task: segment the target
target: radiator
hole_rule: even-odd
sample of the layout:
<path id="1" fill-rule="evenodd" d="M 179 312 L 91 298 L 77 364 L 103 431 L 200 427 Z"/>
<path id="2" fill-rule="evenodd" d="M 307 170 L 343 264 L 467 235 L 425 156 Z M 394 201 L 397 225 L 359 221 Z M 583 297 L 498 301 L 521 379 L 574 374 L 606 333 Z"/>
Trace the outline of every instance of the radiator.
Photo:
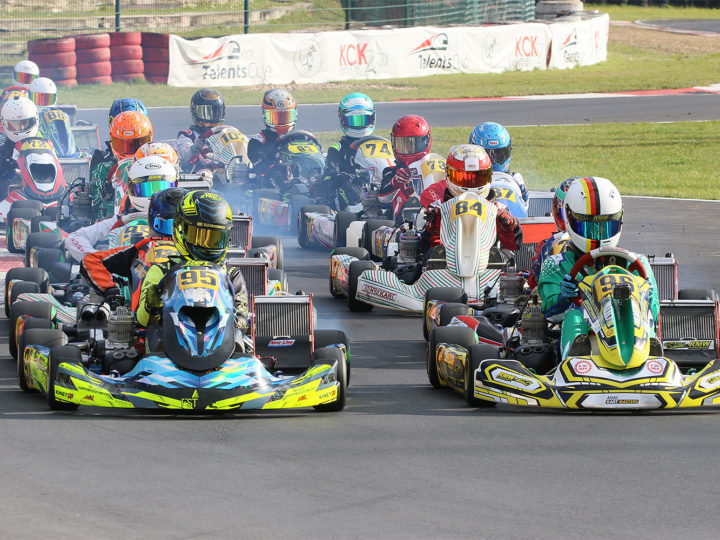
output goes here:
<path id="1" fill-rule="evenodd" d="M 669 254 L 671 256 L 662 257 L 648 256 L 658 287 L 658 296 L 659 300 L 675 300 L 678 296 L 678 266 L 677 262 L 673 256 Z"/>
<path id="2" fill-rule="evenodd" d="M 665 355 L 675 361 L 682 367 L 698 367 L 703 366 L 712 359 L 718 358 L 717 303 L 712 300 L 678 300 L 674 301 L 661 301 L 659 333 L 665 351 Z"/>
<path id="3" fill-rule="evenodd" d="M 244 278 L 249 295 L 266 295 L 266 290 L 268 261 L 263 258 L 230 258 L 227 262 L 228 267 L 235 267 L 239 269 Z"/>
<path id="4" fill-rule="evenodd" d="M 89 181 L 90 173 L 90 159 L 67 159 L 63 158 L 59 160 L 62 168 L 65 181 L 68 186 L 75 180 L 79 178 L 83 178 Z"/>
<path id="5" fill-rule="evenodd" d="M 258 296 L 253 299 L 254 306 L 253 310 L 255 323 L 254 334 L 256 338 L 266 338 L 278 336 L 310 336 L 312 332 L 311 324 L 312 318 L 312 305 L 308 296 Z"/>
<path id="6" fill-rule="evenodd" d="M 546 192 L 530 191 L 529 196 L 528 217 L 535 217 L 552 216 L 552 204 L 554 196 L 554 192 Z"/>
<path id="7" fill-rule="evenodd" d="M 251 219 L 249 216 L 241 215 L 235 215 L 233 218 L 231 237 L 230 248 L 235 249 L 246 249 L 251 247 Z"/>

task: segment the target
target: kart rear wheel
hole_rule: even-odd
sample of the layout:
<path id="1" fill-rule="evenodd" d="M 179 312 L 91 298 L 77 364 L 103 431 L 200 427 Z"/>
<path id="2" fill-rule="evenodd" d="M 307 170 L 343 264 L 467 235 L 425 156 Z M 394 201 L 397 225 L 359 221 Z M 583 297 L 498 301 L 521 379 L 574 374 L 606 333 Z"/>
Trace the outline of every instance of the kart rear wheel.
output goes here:
<path id="1" fill-rule="evenodd" d="M 40 250 L 48 248 L 53 249 L 63 249 L 63 238 L 59 233 L 51 232 L 37 232 L 30 234 L 27 240 L 25 250 L 25 267 L 31 267 L 31 256 L 33 249 L 39 252 Z"/>
<path id="2" fill-rule="evenodd" d="M 354 212 L 341 212 L 335 215 L 334 230 L 334 245 L 337 247 L 345 247 L 347 244 L 347 229 L 351 223 L 358 220 L 358 215 Z"/>
<path id="3" fill-rule="evenodd" d="M 359 312 L 368 312 L 373 309 L 373 305 L 364 302 L 355 298 L 359 278 L 364 270 L 374 269 L 375 265 L 370 261 L 357 260 L 359 261 L 352 261 L 349 268 L 348 282 L 348 306 L 350 311 Z"/>
<path id="4" fill-rule="evenodd" d="M 17 356 L 18 330 L 18 321 L 21 317 L 26 316 L 34 318 L 48 319 L 53 320 L 54 310 L 52 304 L 47 302 L 35 301 L 17 301 L 10 307 L 8 344 L 10 355 L 13 360 Z"/>
<path id="5" fill-rule="evenodd" d="M 349 255 L 358 259 L 359 260 L 369 260 L 369 255 L 365 249 L 356 247 L 339 247 L 334 249 L 331 255 Z M 336 298 L 343 298 L 345 295 L 341 292 L 337 291 L 334 285 L 333 277 L 330 274 L 329 279 L 329 290 L 331 295 Z"/>
<path id="6" fill-rule="evenodd" d="M 717 294 L 715 290 L 711 289 L 689 289 L 682 289 L 678 290 L 678 300 L 716 300 Z"/>
<path id="7" fill-rule="evenodd" d="M 20 218 L 32 221 L 32 219 L 41 215 L 39 210 L 32 208 L 18 208 L 13 205 L 7 215 L 6 224 L 6 230 L 7 248 L 10 253 L 22 253 L 23 249 L 15 246 L 12 231 L 12 226 L 13 222 L 16 218 Z M 40 202 L 38 201 L 16 201 L 19 202 Z"/>
<path id="8" fill-rule="evenodd" d="M 326 205 L 306 205 L 299 208 L 297 215 L 297 237 L 299 245 L 303 248 L 308 248 L 311 239 L 308 236 L 306 214 L 312 212 L 327 214 L 332 214 L 332 210 Z"/>
<path id="9" fill-rule="evenodd" d="M 338 330 L 315 330 L 313 337 L 315 351 L 327 346 L 339 344 L 344 344 L 346 349 L 347 377 L 347 387 L 350 383 L 351 364 L 350 349 L 350 343 L 345 332 Z"/>
<path id="10" fill-rule="evenodd" d="M 280 270 L 284 270 L 284 251 L 282 242 L 279 237 L 265 236 L 253 236 L 251 240 L 251 248 L 255 249 L 272 245 L 276 245 L 276 269 Z"/>
<path id="11" fill-rule="evenodd" d="M 464 316 L 469 315 L 469 309 L 466 304 L 456 303 L 446 303 L 439 306 L 440 312 L 439 322 L 440 326 L 448 326 L 455 316 Z"/>
<path id="12" fill-rule="evenodd" d="M 468 350 L 476 341 L 474 331 L 466 327 L 439 327 L 433 329 L 429 337 L 427 346 L 426 369 L 428 375 L 428 379 L 431 385 L 436 388 L 441 388 L 442 385 L 439 379 L 437 364 L 437 346 L 441 343 L 445 343 L 460 346 Z"/>
<path id="13" fill-rule="evenodd" d="M 381 258 L 375 255 L 373 252 L 372 233 L 381 227 L 386 226 L 391 227 L 395 227 L 394 221 L 381 219 L 370 219 L 364 223 L 361 239 L 361 246 L 367 250 L 372 260 L 381 260 Z"/>
<path id="14" fill-rule="evenodd" d="M 314 409 L 321 412 L 337 412 L 343 410 L 346 404 L 347 394 L 347 366 L 345 357 L 339 348 L 327 347 L 328 348 L 319 349 L 315 351 L 314 363 L 332 363 L 337 362 L 337 373 L 338 391 L 337 398 L 334 402 L 325 404 L 315 405 Z"/>
<path id="15" fill-rule="evenodd" d="M 53 330 L 53 323 L 48 319 L 35 318 L 26 321 L 23 333 L 20 337 L 18 351 L 16 358 L 18 385 L 24 393 L 33 390 L 28 386 L 24 366 L 24 351 L 26 346 L 31 344 L 46 345 L 41 340 L 46 339 L 47 335 L 46 331 Z"/>
<path id="16" fill-rule="evenodd" d="M 429 300 L 444 301 L 454 303 L 467 303 L 467 295 L 462 289 L 454 287 L 432 287 L 425 292 L 423 306 L 423 316 L 422 320 L 423 328 L 423 337 L 427 342 L 429 335 L 429 330 L 427 324 L 427 305 Z"/>
<path id="17" fill-rule="evenodd" d="M 288 211 L 289 230 L 291 234 L 296 234 L 298 230 L 298 222 L 295 218 L 298 214 L 299 210 L 304 206 L 308 206 L 310 203 L 310 199 L 305 195 L 293 195 L 291 198 L 291 202 L 290 207 Z"/>
<path id="18" fill-rule="evenodd" d="M 282 201 L 283 197 L 278 190 L 272 189 L 263 188 L 255 190 L 252 194 L 252 203 L 251 214 L 254 218 L 258 218 L 259 202 L 261 198 Z"/>
<path id="19" fill-rule="evenodd" d="M 54 410 L 59 410 L 72 411 L 78 408 L 77 404 L 58 401 L 55 397 L 55 380 L 57 376 L 58 368 L 61 363 L 72 363 L 81 364 L 82 360 L 80 351 L 77 347 L 64 345 L 62 346 L 53 346 L 50 351 L 48 366 L 47 393 L 47 399 L 49 407 Z"/>
<path id="20" fill-rule="evenodd" d="M 37 283 L 40 287 L 40 292 L 46 292 L 49 281 L 48 273 L 42 268 L 34 268 L 18 267 L 10 269 L 6 274 L 4 282 L 5 284 L 5 311 L 6 317 L 9 317 L 10 306 L 14 303 L 10 299 L 9 285 L 10 281 L 15 280 Z"/>
<path id="21" fill-rule="evenodd" d="M 20 294 L 29 293 L 41 293 L 40 285 L 36 283 L 28 281 L 16 281 L 13 285 L 9 297 L 10 305 L 12 305 L 17 299 Z"/>
<path id="22" fill-rule="evenodd" d="M 285 271 L 276 269 L 270 269 L 268 272 L 268 280 L 276 280 L 280 282 L 280 286 L 281 290 L 285 292 L 289 292 L 289 288 L 287 275 Z"/>
<path id="23" fill-rule="evenodd" d="M 464 395 L 465 399 L 470 406 L 476 407 L 487 408 L 495 406 L 495 402 L 479 399 L 474 396 L 474 373 L 479 367 L 482 361 L 488 359 L 495 359 L 499 358 L 499 351 L 495 347 L 485 344 L 478 344 L 470 346 L 465 366 L 464 389 Z"/>

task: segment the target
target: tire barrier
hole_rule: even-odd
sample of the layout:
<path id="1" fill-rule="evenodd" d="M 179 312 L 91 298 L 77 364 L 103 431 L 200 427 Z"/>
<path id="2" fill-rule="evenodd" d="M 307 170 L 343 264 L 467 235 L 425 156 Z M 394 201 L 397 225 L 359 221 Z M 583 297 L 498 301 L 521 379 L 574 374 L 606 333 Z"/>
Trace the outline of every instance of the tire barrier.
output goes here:
<path id="1" fill-rule="evenodd" d="M 110 46 L 112 70 L 112 79 L 116 82 L 124 82 L 136 80 L 144 80 L 144 74 L 142 40 L 142 36 L 140 32 L 116 32 L 110 34 Z"/>
<path id="2" fill-rule="evenodd" d="M 77 67 L 78 83 L 83 84 L 108 84 L 112 81 L 110 77 L 111 73 L 110 33 L 99 33 L 97 34 L 86 34 L 75 36 L 76 46 Z"/>
<path id="3" fill-rule="evenodd" d="M 143 60 L 145 65 L 145 73 L 147 81 L 154 84 L 167 84 L 167 79 L 169 71 L 169 34 L 147 33 L 142 33 Z"/>
<path id="4" fill-rule="evenodd" d="M 77 82 L 80 84 L 90 84 L 105 85 L 113 83 L 111 75 L 106 75 L 108 76 L 103 76 L 82 78 L 78 78 Z"/>
<path id="5" fill-rule="evenodd" d="M 107 33 L 99 33 L 95 34 L 83 34 L 74 36 L 75 42 L 75 49 L 86 49 L 105 48 L 110 46 L 110 35 Z"/>
<path id="6" fill-rule="evenodd" d="M 110 47 L 104 47 L 100 48 L 86 49 L 75 50 L 78 63 L 84 63 L 105 62 L 110 61 Z"/>
<path id="7" fill-rule="evenodd" d="M 28 41 L 27 46 L 29 54 L 42 54 L 68 52 L 73 52 L 76 48 L 75 40 L 71 37 L 63 37 L 65 38 L 45 39 L 41 39 Z"/>
<path id="8" fill-rule="evenodd" d="M 76 65 L 78 78 L 81 79 L 93 77 L 98 77 L 111 75 L 111 62 L 95 62 L 97 63 L 79 64 Z"/>
<path id="9" fill-rule="evenodd" d="M 68 52 L 46 53 L 34 53 L 29 55 L 29 59 L 37 64 L 40 69 L 45 68 L 49 68 L 73 66 L 76 64 L 76 54 L 73 50 Z"/>
<path id="10" fill-rule="evenodd" d="M 46 68 L 42 70 L 41 74 L 43 77 L 47 77 L 53 80 L 58 85 L 60 81 L 75 80 L 77 77 L 77 70 L 76 66 L 66 66 L 64 67 Z"/>

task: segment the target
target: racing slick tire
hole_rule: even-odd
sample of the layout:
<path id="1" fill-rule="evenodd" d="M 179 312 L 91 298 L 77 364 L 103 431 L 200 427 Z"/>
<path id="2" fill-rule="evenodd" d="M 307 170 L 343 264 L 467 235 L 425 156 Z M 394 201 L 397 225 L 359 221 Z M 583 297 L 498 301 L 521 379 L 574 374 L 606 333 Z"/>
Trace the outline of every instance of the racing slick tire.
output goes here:
<path id="1" fill-rule="evenodd" d="M 334 243 L 335 247 L 345 247 L 347 244 L 347 229 L 351 223 L 358 220 L 358 215 L 354 212 L 341 212 L 335 215 L 334 232 Z"/>
<path id="2" fill-rule="evenodd" d="M 361 246 L 367 250 L 372 260 L 381 260 L 381 258 L 376 256 L 373 254 L 372 237 L 372 233 L 383 226 L 395 227 L 395 222 L 391 220 L 375 219 L 371 219 L 366 221 L 363 227 L 361 238 Z"/>
<path id="3" fill-rule="evenodd" d="M 312 212 L 331 214 L 332 210 L 326 205 L 306 205 L 308 206 L 303 206 L 298 210 L 297 219 L 297 237 L 299 245 L 303 248 L 308 248 L 310 243 L 307 234 L 307 229 L 306 214 Z"/>
<path id="4" fill-rule="evenodd" d="M 17 267 L 11 269 L 6 273 L 4 281 L 5 287 L 5 315 L 9 318 L 9 310 L 13 302 L 10 301 L 10 293 L 8 289 L 11 280 L 17 280 L 25 282 L 32 282 L 38 284 L 41 292 L 47 292 L 47 288 L 49 281 L 48 273 L 42 268 L 35 268 Z"/>
<path id="5" fill-rule="evenodd" d="M 487 401 L 474 397 L 474 381 L 473 377 L 475 372 L 479 367 L 482 361 L 488 359 L 495 359 L 499 358 L 499 350 L 491 345 L 483 344 L 476 344 L 469 347 L 468 356 L 465 367 L 464 388 L 464 397 L 469 406 L 487 408 L 495 406 L 495 402 Z"/>
<path id="6" fill-rule="evenodd" d="M 337 361 L 337 378 L 339 385 L 337 398 L 334 402 L 325 404 L 315 405 L 314 409 L 321 412 L 338 412 L 344 409 L 347 397 L 347 383 L 348 377 L 346 359 L 339 348 L 328 347 L 316 350 L 314 356 L 313 363 L 324 363 Z"/>
<path id="7" fill-rule="evenodd" d="M 711 289 L 693 289 L 689 288 L 687 289 L 682 289 L 678 290 L 678 300 L 713 300 L 713 301 L 717 299 L 717 294 L 715 290 Z"/>
<path id="8" fill-rule="evenodd" d="M 310 199 L 305 195 L 293 195 L 291 198 L 290 206 L 288 210 L 288 222 L 289 230 L 291 234 L 297 234 L 298 221 L 297 219 L 293 219 L 298 213 L 300 209 L 304 206 L 310 205 Z"/>
<path id="9" fill-rule="evenodd" d="M 25 324 L 24 331 L 20 338 L 17 355 L 16 356 L 18 385 L 23 392 L 30 392 L 31 388 L 28 386 L 24 368 L 24 350 L 26 345 L 33 344 L 45 344 L 41 342 L 45 335 L 42 331 L 53 330 L 53 323 L 48 319 L 30 319 Z"/>
<path id="10" fill-rule="evenodd" d="M 54 410 L 59 410 L 72 411 L 78 408 L 77 404 L 61 402 L 55 399 L 54 395 L 55 385 L 55 380 L 60 363 L 74 363 L 81 364 L 82 360 L 80 350 L 76 347 L 63 344 L 58 346 L 53 346 L 50 351 L 48 363 L 47 388 L 47 399 L 49 407 Z"/>
<path id="11" fill-rule="evenodd" d="M 24 262 L 26 267 L 31 267 L 31 256 L 34 247 L 38 252 L 42 249 L 50 248 L 51 249 L 62 249 L 63 245 L 63 238 L 59 233 L 51 232 L 39 232 L 35 233 L 31 233 L 26 241 L 25 254 L 25 258 Z"/>
<path id="12" fill-rule="evenodd" d="M 265 236 L 253 236 L 251 240 L 251 249 L 255 249 L 272 245 L 276 245 L 276 269 L 280 270 L 284 270 L 284 251 L 282 242 L 279 237 Z"/>
<path id="13" fill-rule="evenodd" d="M 467 296 L 462 289 L 453 287 L 431 287 L 425 292 L 423 306 L 423 316 L 422 320 L 423 328 L 423 337 L 427 342 L 429 335 L 429 331 L 427 325 L 427 304 L 429 300 L 443 301 L 453 303 L 467 303 Z"/>
<path id="14" fill-rule="evenodd" d="M 41 293 L 40 284 L 28 281 L 16 281 L 13 285 L 9 297 L 10 306 L 15 302 L 20 294 L 27 293 Z"/>
<path id="15" fill-rule="evenodd" d="M 31 208 L 18 208 L 13 205 L 13 206 L 8 213 L 6 221 L 6 230 L 7 248 L 10 253 L 22 253 L 22 249 L 15 246 L 12 233 L 12 224 L 15 218 L 19 218 L 31 220 L 35 217 L 41 215 L 38 210 Z"/>
<path id="16" fill-rule="evenodd" d="M 369 260 L 369 254 L 364 248 L 354 247 L 339 247 L 334 249 L 331 255 L 349 255 L 361 260 Z M 343 298 L 345 295 L 335 289 L 332 274 L 329 277 L 329 290 L 331 295 L 336 298 Z"/>
<path id="17" fill-rule="evenodd" d="M 363 271 L 375 268 L 375 264 L 370 261 L 357 260 L 359 261 L 352 261 L 349 268 L 348 282 L 348 306 L 351 312 L 368 312 L 373 309 L 373 305 L 364 302 L 355 298 L 359 278 Z"/>
<path id="18" fill-rule="evenodd" d="M 313 334 L 314 346 L 316 351 L 330 345 L 340 344 L 344 344 L 346 348 L 347 381 L 347 386 L 351 385 L 350 384 L 351 362 L 350 357 L 350 345 L 348 337 L 344 331 L 336 330 L 315 330 Z"/>
<path id="19" fill-rule="evenodd" d="M 268 272 L 268 280 L 276 280 L 280 282 L 280 286 L 281 290 L 285 292 L 289 292 L 289 288 L 287 274 L 284 270 L 276 269 L 270 269 Z"/>
<path id="20" fill-rule="evenodd" d="M 469 309 L 466 304 L 456 303 L 447 303 L 439 306 L 440 314 L 439 321 L 439 325 L 444 327 L 449 325 L 454 316 L 462 316 L 469 315 Z"/>
<path id="21" fill-rule="evenodd" d="M 9 323 L 9 328 L 8 345 L 11 358 L 16 358 L 17 354 L 17 346 L 18 320 L 23 316 L 52 320 L 53 314 L 53 306 L 49 302 L 35 301 L 18 301 L 10 306 L 10 313 L 8 317 Z"/>
<path id="22" fill-rule="evenodd" d="M 426 367 L 429 382 L 435 388 L 442 388 L 437 369 L 436 352 L 438 343 L 447 343 L 461 346 L 468 349 L 475 343 L 475 337 L 472 329 L 465 327 L 439 327 L 433 329 L 429 337 L 427 346 Z"/>
<path id="23" fill-rule="evenodd" d="M 29 209 L 33 209 L 37 210 L 42 213 L 44 206 L 41 201 L 33 200 L 20 200 L 14 201 L 11 205 L 10 210 L 24 208 Z"/>

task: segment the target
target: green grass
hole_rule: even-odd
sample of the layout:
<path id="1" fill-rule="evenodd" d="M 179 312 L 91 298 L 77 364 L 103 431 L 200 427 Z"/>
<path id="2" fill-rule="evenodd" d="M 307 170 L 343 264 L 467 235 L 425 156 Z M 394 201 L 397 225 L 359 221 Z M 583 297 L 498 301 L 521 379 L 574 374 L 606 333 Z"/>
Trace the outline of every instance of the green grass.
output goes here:
<path id="1" fill-rule="evenodd" d="M 601 124 L 585 125 L 510 128 L 513 145 L 512 169 L 522 173 L 530 190 L 545 190 L 557 186 L 563 179 L 574 176 L 603 176 L 613 181 L 622 194 L 710 199 L 720 199 L 720 185 L 715 181 L 720 164 L 718 149 L 720 121 L 705 122 Z M 466 142 L 472 127 L 432 128 L 432 150 L 446 157 L 450 146 Z M 339 138 L 340 133 L 323 133 L 318 135 L 324 148 Z M 377 130 L 378 135 L 389 137 L 388 130 Z"/>

